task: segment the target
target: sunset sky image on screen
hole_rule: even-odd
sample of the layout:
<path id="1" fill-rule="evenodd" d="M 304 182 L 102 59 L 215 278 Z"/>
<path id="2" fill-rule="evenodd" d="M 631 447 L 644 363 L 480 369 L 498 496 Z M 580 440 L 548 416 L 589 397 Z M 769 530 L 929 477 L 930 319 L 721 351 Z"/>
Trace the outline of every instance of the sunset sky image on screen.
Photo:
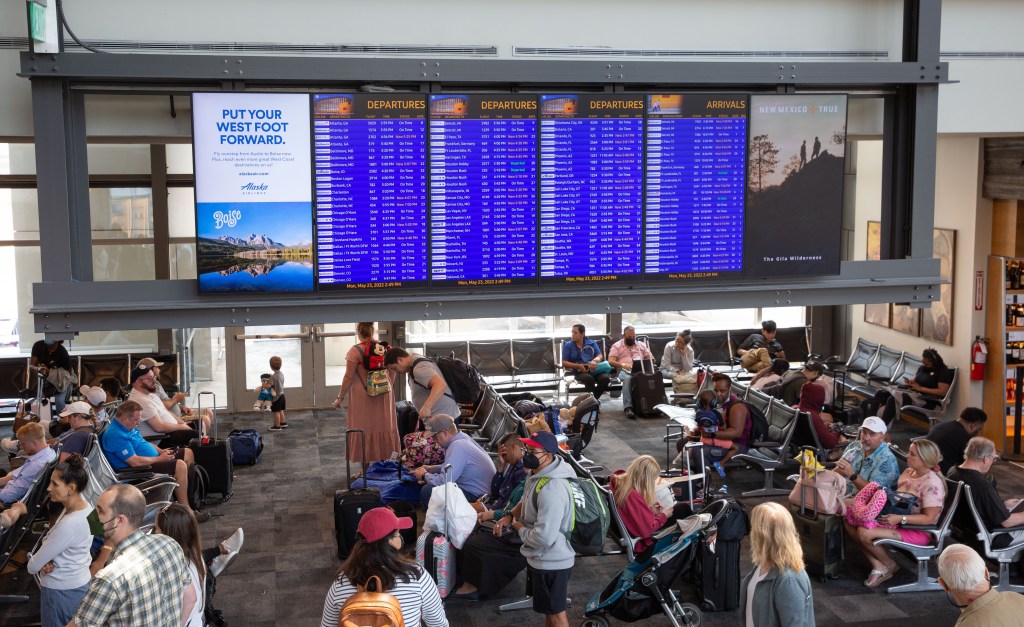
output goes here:
<path id="1" fill-rule="evenodd" d="M 428 277 L 427 236 L 426 105 L 424 96 L 409 94 L 314 94 L 313 101 L 314 167 L 318 277 L 319 289 L 410 287 L 426 285 Z"/>
<path id="2" fill-rule="evenodd" d="M 536 95 L 517 95 L 444 94 L 429 96 L 429 124 L 431 281 L 436 284 L 467 285 L 494 285 L 536 282 L 537 194 L 536 145 L 537 136 Z"/>
<path id="3" fill-rule="evenodd" d="M 745 161 L 747 126 L 746 95 L 714 94 L 653 94 L 647 96 L 647 132 L 645 239 L 645 278 L 710 278 L 739 274 L 742 269 L 744 221 Z"/>
<path id="4" fill-rule="evenodd" d="M 630 277 L 639 278 L 642 267 L 642 186 L 644 99 L 642 95 L 616 94 L 569 94 L 565 95 L 541 95 L 539 103 L 540 147 L 540 271 L 542 283 L 557 283 L 608 280 Z"/>

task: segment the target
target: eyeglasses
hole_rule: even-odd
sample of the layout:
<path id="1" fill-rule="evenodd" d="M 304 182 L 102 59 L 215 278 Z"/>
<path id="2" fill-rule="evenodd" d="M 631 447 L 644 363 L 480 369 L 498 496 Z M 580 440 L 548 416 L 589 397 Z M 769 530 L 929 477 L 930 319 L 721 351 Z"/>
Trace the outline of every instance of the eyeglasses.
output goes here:
<path id="1" fill-rule="evenodd" d="M 993 461 L 993 463 L 997 462 L 1001 460 L 1001 457 L 998 455 L 992 455 L 988 457 L 991 457 Z"/>

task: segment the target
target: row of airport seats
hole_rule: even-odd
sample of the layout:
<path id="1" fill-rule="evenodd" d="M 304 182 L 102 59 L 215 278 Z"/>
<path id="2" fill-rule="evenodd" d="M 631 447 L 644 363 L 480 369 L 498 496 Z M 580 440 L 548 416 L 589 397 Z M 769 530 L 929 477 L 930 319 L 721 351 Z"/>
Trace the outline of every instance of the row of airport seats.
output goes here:
<path id="1" fill-rule="evenodd" d="M 837 380 L 842 384 L 846 398 L 852 398 L 857 402 L 872 398 L 880 390 L 886 387 L 902 384 L 904 378 L 913 378 L 918 369 L 922 364 L 920 357 L 900 350 L 859 338 L 856 347 L 845 364 L 832 364 L 837 371 Z M 910 405 L 901 407 L 897 416 L 912 424 L 928 429 L 942 420 L 951 399 L 958 375 L 958 369 L 953 367 L 953 381 L 943 397 L 923 395 L 938 405 L 931 409 Z"/>
<path id="2" fill-rule="evenodd" d="M 489 383 L 498 389 L 523 391 L 564 393 L 566 399 L 571 393 L 584 391 L 561 366 L 561 352 L 563 344 L 571 338 L 544 337 L 496 340 L 459 340 L 406 345 L 407 350 L 427 356 L 453 356 L 474 365 Z M 735 354 L 736 349 L 751 333 L 759 333 L 761 329 L 742 329 L 738 330 L 694 330 L 692 345 L 697 362 L 719 369 L 735 369 L 739 366 Z M 790 363 L 801 363 L 807 360 L 811 344 L 811 328 L 807 326 L 778 329 L 776 338 L 782 345 Z M 660 363 L 666 345 L 675 339 L 676 333 L 640 335 L 640 339 L 646 342 L 654 356 L 656 368 Z M 599 344 L 605 358 L 615 341 L 610 335 L 588 336 Z M 618 381 L 613 380 L 611 391 L 619 386 Z M 666 379 L 666 386 L 671 388 L 671 382 Z"/>

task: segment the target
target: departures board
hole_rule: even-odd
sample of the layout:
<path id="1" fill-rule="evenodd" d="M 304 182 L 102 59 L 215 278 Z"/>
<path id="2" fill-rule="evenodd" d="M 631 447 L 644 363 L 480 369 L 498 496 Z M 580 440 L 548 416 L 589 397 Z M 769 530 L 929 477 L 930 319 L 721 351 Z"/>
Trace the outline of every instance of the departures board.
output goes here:
<path id="1" fill-rule="evenodd" d="M 197 214 L 197 224 L 212 225 L 198 235 L 204 252 L 218 257 L 205 267 L 255 274 L 252 259 L 260 258 L 259 273 L 277 267 L 278 285 L 310 264 L 289 258 L 311 249 L 316 290 L 358 290 L 660 282 L 837 274 L 847 97 L 833 94 L 766 96 L 729 93 L 578 93 L 512 94 L 467 92 L 436 94 L 395 93 L 289 94 L 296 102 L 273 110 L 245 109 L 260 93 L 235 107 L 231 94 L 194 94 L 209 120 L 194 122 L 194 131 L 217 129 L 196 153 L 197 198 L 202 197 L 203 163 L 220 164 L 230 154 L 232 167 L 269 162 L 257 184 L 244 177 L 236 203 L 208 203 L 212 218 Z M 309 113 L 309 173 L 313 219 L 308 250 L 294 231 L 274 250 L 275 236 L 244 224 L 247 206 L 268 189 L 301 187 L 302 154 L 287 152 L 288 135 L 245 135 L 246 129 L 296 128 L 285 120 L 304 97 Z M 299 222 L 303 204 L 263 204 L 281 222 Z M 288 161 L 287 177 L 274 178 L 275 161 Z M 219 216 L 233 219 L 231 237 L 222 234 Z M 211 274 L 210 285 L 242 284 Z M 260 291 L 259 281 L 246 279 L 247 291 Z"/>

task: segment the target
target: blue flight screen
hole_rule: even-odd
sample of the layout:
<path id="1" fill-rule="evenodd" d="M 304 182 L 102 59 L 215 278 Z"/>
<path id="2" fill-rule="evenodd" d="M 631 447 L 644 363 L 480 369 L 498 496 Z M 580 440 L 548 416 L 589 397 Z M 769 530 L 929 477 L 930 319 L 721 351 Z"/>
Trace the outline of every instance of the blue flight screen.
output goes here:
<path id="1" fill-rule="evenodd" d="M 540 274 L 542 283 L 572 283 L 640 278 L 642 272 L 643 150 L 644 96 L 632 94 L 576 94 L 572 95 L 541 95 L 539 101 L 540 135 Z"/>
<path id="2" fill-rule="evenodd" d="M 319 290 L 424 286 L 428 282 L 426 128 L 426 102 L 423 96 L 412 94 L 313 94 L 312 103 L 313 115 L 317 272 Z"/>
<path id="3" fill-rule="evenodd" d="M 725 94 L 656 94 L 647 96 L 647 136 L 644 278 L 659 279 L 721 278 L 740 275 L 743 263 L 744 206 L 747 121 L 747 97 Z"/>
<path id="4" fill-rule="evenodd" d="M 536 283 L 537 195 L 536 147 L 537 133 L 537 97 L 529 95 L 438 94 L 429 96 L 430 232 L 430 271 L 432 284 L 470 286 Z"/>

